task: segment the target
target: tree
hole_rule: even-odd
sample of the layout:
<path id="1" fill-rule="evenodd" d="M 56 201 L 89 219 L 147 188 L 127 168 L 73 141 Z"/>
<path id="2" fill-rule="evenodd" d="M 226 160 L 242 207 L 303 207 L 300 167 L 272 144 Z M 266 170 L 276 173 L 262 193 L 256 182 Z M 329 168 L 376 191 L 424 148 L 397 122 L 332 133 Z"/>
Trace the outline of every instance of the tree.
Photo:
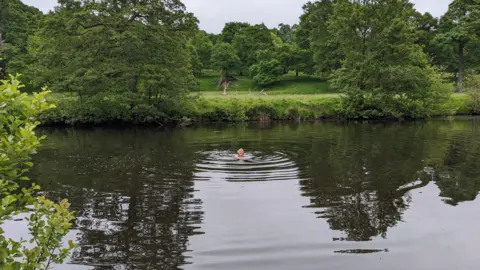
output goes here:
<path id="1" fill-rule="evenodd" d="M 332 83 L 334 87 L 342 90 L 347 95 L 344 104 L 346 114 L 351 117 L 374 115 L 378 117 L 424 117 L 429 115 L 438 105 L 446 99 L 448 92 L 440 82 L 438 76 L 430 65 L 427 58 L 420 45 L 416 44 L 416 33 L 412 26 L 413 5 L 409 2 L 402 0 L 381 0 L 373 1 L 367 0 L 352 2 L 341 0 L 334 3 L 334 12 L 329 28 L 339 46 L 340 53 L 344 56 L 342 67 L 333 74 Z"/>
<path id="2" fill-rule="evenodd" d="M 289 26 L 291 25 L 281 23 L 276 30 L 276 34 L 281 38 L 283 42 L 291 44 L 294 42 L 295 30 L 296 32 L 297 25 L 295 25 Z"/>
<path id="3" fill-rule="evenodd" d="M 23 87 L 16 77 L 11 76 L 11 81 L 0 81 L 0 104 L 2 104 L 0 111 L 0 191 L 1 195 L 0 214 L 0 264 L 2 269 L 48 269 L 54 263 L 61 263 L 69 254 L 74 245 L 71 241 L 68 248 L 62 248 L 62 240 L 72 225 L 73 213 L 68 210 L 69 206 L 68 201 L 64 200 L 57 204 L 41 196 L 35 197 L 36 192 L 40 187 L 35 184 L 28 185 L 20 183 L 31 181 L 25 175 L 33 165 L 31 161 L 31 155 L 39 147 L 41 139 L 35 135 L 35 129 L 38 124 L 35 117 L 40 113 L 53 107 L 44 100 L 49 91 L 45 90 L 30 97 L 26 94 L 22 94 L 19 90 Z M 26 240 L 16 241 L 5 237 L 1 225 L 19 215 L 27 216 L 30 237 L 28 246 Z"/>
<path id="4" fill-rule="evenodd" d="M 261 50 L 272 49 L 274 45 L 272 36 L 271 31 L 263 24 L 255 25 L 244 28 L 241 32 L 236 35 L 233 41 L 233 46 L 237 54 L 241 61 L 242 66 L 240 71 L 248 70 L 252 65 L 256 63 L 257 59 L 257 53 Z"/>
<path id="5" fill-rule="evenodd" d="M 230 44 L 226 43 L 218 43 L 214 48 L 212 55 L 212 59 L 211 60 L 212 66 L 221 71 L 221 75 L 219 83 L 219 86 L 222 86 L 224 95 L 227 95 L 227 90 L 233 78 L 230 75 L 231 70 L 235 69 L 235 68 L 239 67 L 240 61 L 233 48 Z"/>
<path id="6" fill-rule="evenodd" d="M 196 76 L 200 76 L 202 72 L 203 66 L 202 62 L 198 53 L 195 46 L 193 45 L 191 41 L 188 41 L 187 46 L 188 51 L 190 56 L 190 63 L 192 70 L 193 75 Z"/>
<path id="7" fill-rule="evenodd" d="M 213 48 L 213 44 L 208 35 L 205 31 L 198 31 L 192 41 L 194 45 L 200 59 L 201 64 L 204 69 L 210 67 L 210 61 Z"/>
<path id="8" fill-rule="evenodd" d="M 272 50 L 270 50 L 271 54 L 271 58 L 266 60 L 272 60 L 272 58 L 276 58 L 280 64 L 279 64 L 283 69 L 283 73 L 285 74 L 293 68 L 294 62 L 295 61 L 294 57 L 294 47 L 291 45 L 283 43 L 278 46 L 277 46 Z"/>
<path id="9" fill-rule="evenodd" d="M 257 64 L 253 65 L 250 69 L 251 74 L 255 83 L 261 86 L 267 86 L 279 80 L 280 76 L 284 74 L 281 63 L 277 59 L 268 60 L 262 61 Z"/>
<path id="10" fill-rule="evenodd" d="M 291 70 L 295 70 L 297 78 L 299 75 L 299 70 L 310 74 L 312 67 L 310 51 L 298 48 L 292 43 L 286 43 L 272 31 L 271 36 L 273 45 L 267 49 L 257 51 L 256 56 L 256 63 L 249 67 L 250 75 L 252 76 L 255 83 L 261 86 L 268 86 L 279 80 L 282 75 L 287 73 Z"/>
<path id="11" fill-rule="evenodd" d="M 463 92 L 463 84 L 468 58 L 477 56 L 468 54 L 475 42 L 478 46 L 480 29 L 479 25 L 480 17 L 480 0 L 454 0 L 450 5 L 446 14 L 441 18 L 439 28 L 439 33 L 436 37 L 434 42 L 440 47 L 444 55 L 448 55 L 440 62 L 447 63 L 446 66 L 452 66 L 449 60 L 452 52 L 455 54 L 456 61 L 456 65 L 453 65 L 457 76 L 457 92 Z"/>
<path id="12" fill-rule="evenodd" d="M 310 50 L 302 49 L 297 47 L 293 47 L 292 50 L 292 57 L 293 61 L 291 66 L 293 70 L 295 70 L 297 78 L 299 76 L 299 72 L 301 71 L 307 74 L 312 74 L 314 71 L 314 66 L 312 53 Z"/>
<path id="13" fill-rule="evenodd" d="M 3 53 L 0 60 L 0 79 L 3 78 L 2 74 L 7 74 L 7 67 L 12 75 L 13 74 L 25 68 L 23 59 L 27 51 L 28 37 L 32 35 L 37 28 L 39 19 L 42 17 L 42 13 L 36 8 L 25 5 L 19 0 L 2 0 L 0 3 L 0 35 L 3 39 Z"/>
<path id="14" fill-rule="evenodd" d="M 30 51 L 34 60 L 30 66 L 30 77 L 36 78 L 35 85 L 47 83 L 54 89 L 79 93 L 83 97 L 88 97 L 102 93 L 113 93 L 141 97 L 145 91 L 143 87 L 147 82 L 155 82 L 156 96 L 162 101 L 179 98 L 186 94 L 195 84 L 191 66 L 191 59 L 186 41 L 191 38 L 197 29 L 197 21 L 192 14 L 185 12 L 185 6 L 178 0 L 158 1 L 154 0 L 136 1 L 132 0 L 118 1 L 114 0 L 98 1 L 89 1 L 61 0 L 54 13 L 49 14 L 42 23 L 42 27 L 31 40 Z"/>
<path id="15" fill-rule="evenodd" d="M 329 22 L 333 14 L 333 5 L 334 1 L 330 0 L 320 0 L 322 1 L 308 2 L 303 6 L 304 14 L 301 15 L 300 22 L 296 35 L 296 41 L 299 48 L 311 51 L 316 72 L 328 75 L 333 71 L 339 68 L 342 57 L 338 50 L 338 44 L 333 37 L 334 34 L 330 32 L 328 28 Z"/>
<path id="16" fill-rule="evenodd" d="M 247 28 L 250 27 L 250 24 L 241 22 L 230 22 L 226 23 L 220 35 L 222 42 L 228 43 L 232 44 L 235 37 L 237 35 Z"/>
<path id="17" fill-rule="evenodd" d="M 258 52 L 257 59 L 257 64 L 252 65 L 250 68 L 250 75 L 252 76 L 255 83 L 261 86 L 267 86 L 279 80 L 280 76 L 282 76 L 285 72 L 286 67 L 286 63 L 282 63 L 280 59 L 282 54 L 278 51 L 272 50 L 264 50 Z"/>
<path id="18" fill-rule="evenodd" d="M 438 26 L 438 19 L 434 17 L 429 13 L 427 12 L 423 14 L 419 12 L 415 12 L 413 16 L 414 25 L 416 29 L 417 37 L 416 43 L 423 46 L 424 52 L 428 54 L 430 57 L 434 57 L 435 51 L 431 43 L 435 36 Z"/>
<path id="19" fill-rule="evenodd" d="M 221 34 L 214 34 L 210 33 L 206 35 L 208 36 L 208 38 L 211 42 L 214 46 L 215 45 L 220 42 L 222 41 L 222 37 Z"/>

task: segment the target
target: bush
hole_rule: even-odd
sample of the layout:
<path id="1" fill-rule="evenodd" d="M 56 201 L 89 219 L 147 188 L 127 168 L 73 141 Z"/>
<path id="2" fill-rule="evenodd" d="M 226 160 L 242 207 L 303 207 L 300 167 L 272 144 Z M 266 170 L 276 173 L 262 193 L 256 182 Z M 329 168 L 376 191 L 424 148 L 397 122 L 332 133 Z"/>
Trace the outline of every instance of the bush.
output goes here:
<path id="1" fill-rule="evenodd" d="M 63 94 L 49 98 L 57 104 L 57 108 L 42 113 L 40 118 L 44 124 L 67 124 L 71 125 L 82 124 L 124 123 L 141 124 L 152 124 L 189 121 L 204 122 L 227 121 L 231 122 L 248 121 L 293 120 L 312 120 L 328 118 L 391 119 L 420 118 L 434 116 L 445 116 L 458 114 L 467 115 L 472 113 L 471 97 L 467 95 L 452 95 L 445 100 L 443 95 L 436 100 L 424 99 L 420 101 L 399 96 L 394 99 L 385 99 L 366 95 L 361 99 L 337 96 L 297 96 L 281 97 L 273 96 L 261 97 L 246 96 L 209 98 L 201 97 L 172 101 L 165 100 L 154 105 L 148 104 L 148 100 L 132 97 L 128 98 L 117 95 L 100 95 L 81 102 L 77 97 Z"/>
<path id="2" fill-rule="evenodd" d="M 80 98 L 70 95 L 57 95 L 52 99 L 57 105 L 56 109 L 42 113 L 39 119 L 45 124 L 67 124 L 71 125 L 84 124 L 125 123 L 143 124 L 150 123 L 165 122 L 170 119 L 167 114 L 172 112 L 172 108 L 166 104 L 156 105 L 149 105 L 147 101 L 140 96 L 134 95 L 100 93 L 94 96 Z M 163 108 L 162 112 L 159 108 Z"/>
<path id="3" fill-rule="evenodd" d="M 264 87 L 272 84 L 278 81 L 280 77 L 285 73 L 281 64 L 278 60 L 272 59 L 274 60 L 265 60 L 261 61 L 257 64 L 253 65 L 250 69 L 251 76 L 253 77 L 253 81 L 257 84 Z"/>
<path id="4" fill-rule="evenodd" d="M 21 183 L 31 181 L 25 175 L 33 165 L 30 155 L 39 147 L 41 139 L 35 135 L 35 128 L 40 124 L 36 120 L 37 114 L 44 112 L 55 107 L 46 102 L 45 97 L 49 92 L 45 90 L 32 96 L 21 94 L 20 90 L 23 86 L 16 78 L 12 77 L 10 81 L 0 81 L 0 192 L 1 196 L 0 209 L 0 269 L 49 269 L 52 263 L 61 263 L 69 254 L 74 245 L 70 242 L 68 248 L 62 248 L 62 240 L 72 226 L 73 213 L 68 210 L 70 204 L 65 200 L 57 204 L 42 197 L 35 197 L 35 192 L 41 188 L 33 183 L 29 186 Z M 30 235 L 29 243 L 32 248 L 28 248 L 26 240 L 16 241 L 5 236 L 1 226 L 5 221 L 9 221 L 16 215 L 30 213 L 27 218 Z"/>
<path id="5" fill-rule="evenodd" d="M 473 114 L 479 114 L 480 112 L 480 75 L 473 75 L 469 77 L 468 77 L 465 83 L 466 91 L 469 97 L 470 97 L 468 105 L 469 105 L 469 108 Z"/>
<path id="6" fill-rule="evenodd" d="M 344 96 L 342 100 L 342 113 L 346 118 L 359 119 L 420 119 L 434 116 L 455 114 L 455 110 L 452 108 L 451 99 L 451 92 L 447 85 L 443 84 L 438 80 L 432 77 L 430 90 L 412 94 L 400 94 L 392 95 L 381 91 L 373 93 L 362 93 L 359 91 L 351 91 L 349 95 Z"/>

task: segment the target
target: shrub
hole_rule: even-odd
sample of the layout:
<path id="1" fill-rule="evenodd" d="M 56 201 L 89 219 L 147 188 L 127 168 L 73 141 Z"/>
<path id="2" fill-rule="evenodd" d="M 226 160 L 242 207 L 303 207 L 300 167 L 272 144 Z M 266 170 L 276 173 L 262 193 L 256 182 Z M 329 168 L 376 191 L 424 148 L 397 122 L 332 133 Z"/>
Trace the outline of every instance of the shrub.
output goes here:
<path id="1" fill-rule="evenodd" d="M 468 104 L 470 109 L 473 114 L 479 114 L 480 112 L 480 75 L 473 75 L 469 77 L 468 77 L 465 83 L 466 91 L 470 99 Z"/>
<path id="2" fill-rule="evenodd" d="M 57 204 L 42 197 L 35 197 L 35 193 L 40 187 L 33 183 L 29 186 L 23 183 L 31 180 L 24 175 L 33 166 L 30 155 L 39 147 L 41 139 L 35 135 L 35 128 L 40 124 L 36 120 L 36 115 L 55 107 L 46 102 L 45 97 L 49 92 L 44 89 L 39 93 L 34 93 L 32 97 L 20 93 L 20 89 L 24 86 L 15 78 L 11 76 L 10 81 L 1 81 L 0 86 L 0 191 L 1 195 L 0 212 L 0 225 L 17 215 L 31 213 L 27 218 L 30 235 L 29 243 L 32 247 L 27 247 L 27 241 L 23 239 L 19 241 L 7 238 L 0 226 L 0 269 L 48 269 L 52 263 L 61 263 L 68 255 L 74 245 L 70 242 L 68 248 L 62 248 L 62 240 L 72 225 L 73 213 L 68 211 L 69 203 L 65 200 Z"/>
<path id="3" fill-rule="evenodd" d="M 470 99 L 468 95 L 452 95 L 445 100 L 445 96 L 441 96 L 436 100 L 432 97 L 427 99 L 417 100 L 399 96 L 393 99 L 384 99 L 365 94 L 362 98 L 355 98 L 336 96 L 314 96 L 261 97 L 246 96 L 209 98 L 201 97 L 172 101 L 167 100 L 150 105 L 146 99 L 135 97 L 126 97 L 114 94 L 96 96 L 80 102 L 77 97 L 65 95 L 58 95 L 51 98 L 57 104 L 57 108 L 42 113 L 40 119 L 44 124 L 100 124 L 114 122 L 141 124 L 154 124 L 170 122 L 196 121 L 201 122 L 229 121 L 233 122 L 244 121 L 295 120 L 311 120 L 327 118 L 384 119 L 420 118 L 434 116 L 444 116 L 458 114 L 471 114 Z"/>

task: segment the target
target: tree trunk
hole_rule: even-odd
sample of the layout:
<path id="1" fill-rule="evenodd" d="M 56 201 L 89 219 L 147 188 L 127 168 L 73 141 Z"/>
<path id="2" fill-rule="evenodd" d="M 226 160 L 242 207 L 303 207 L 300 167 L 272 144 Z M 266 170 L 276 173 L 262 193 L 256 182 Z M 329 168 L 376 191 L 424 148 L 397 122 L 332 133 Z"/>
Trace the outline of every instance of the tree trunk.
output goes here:
<path id="1" fill-rule="evenodd" d="M 296 69 L 296 77 L 300 76 L 299 75 L 299 71 L 300 70 Z"/>
<path id="2" fill-rule="evenodd" d="M 464 49 L 464 44 L 460 42 L 458 46 L 459 66 L 458 71 L 458 75 L 457 90 L 459 93 L 463 92 L 463 88 L 464 74 L 465 68 Z"/>
<path id="3" fill-rule="evenodd" d="M 224 70 L 226 71 L 223 71 L 221 76 L 220 81 L 218 86 L 222 86 L 223 88 L 223 95 L 225 95 L 227 94 L 227 90 L 229 85 L 229 75 L 228 70 Z"/>
<path id="4" fill-rule="evenodd" d="M 223 95 L 227 95 L 228 84 L 225 80 L 224 85 Z"/>

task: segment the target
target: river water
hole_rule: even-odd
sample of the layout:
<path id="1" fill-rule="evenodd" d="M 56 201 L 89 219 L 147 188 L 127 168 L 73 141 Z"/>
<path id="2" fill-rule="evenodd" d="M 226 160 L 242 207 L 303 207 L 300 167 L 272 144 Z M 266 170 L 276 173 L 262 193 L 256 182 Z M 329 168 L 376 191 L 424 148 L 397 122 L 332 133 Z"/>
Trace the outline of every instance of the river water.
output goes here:
<path id="1" fill-rule="evenodd" d="M 52 198 L 68 198 L 77 214 L 76 224 L 69 237 L 79 243 L 69 261 L 58 269 L 234 269 L 265 270 L 330 269 L 334 270 L 359 269 L 371 270 L 395 269 L 424 270 L 479 269 L 478 248 L 480 241 L 480 203 L 476 198 L 480 188 L 480 121 L 465 120 L 407 123 L 298 123 L 214 125 L 176 129 L 136 128 L 44 129 L 40 132 L 48 136 L 40 152 L 35 157 L 36 167 L 32 174 Z M 239 161 L 233 158 L 234 152 L 241 147 L 247 151 L 247 159 Z"/>

